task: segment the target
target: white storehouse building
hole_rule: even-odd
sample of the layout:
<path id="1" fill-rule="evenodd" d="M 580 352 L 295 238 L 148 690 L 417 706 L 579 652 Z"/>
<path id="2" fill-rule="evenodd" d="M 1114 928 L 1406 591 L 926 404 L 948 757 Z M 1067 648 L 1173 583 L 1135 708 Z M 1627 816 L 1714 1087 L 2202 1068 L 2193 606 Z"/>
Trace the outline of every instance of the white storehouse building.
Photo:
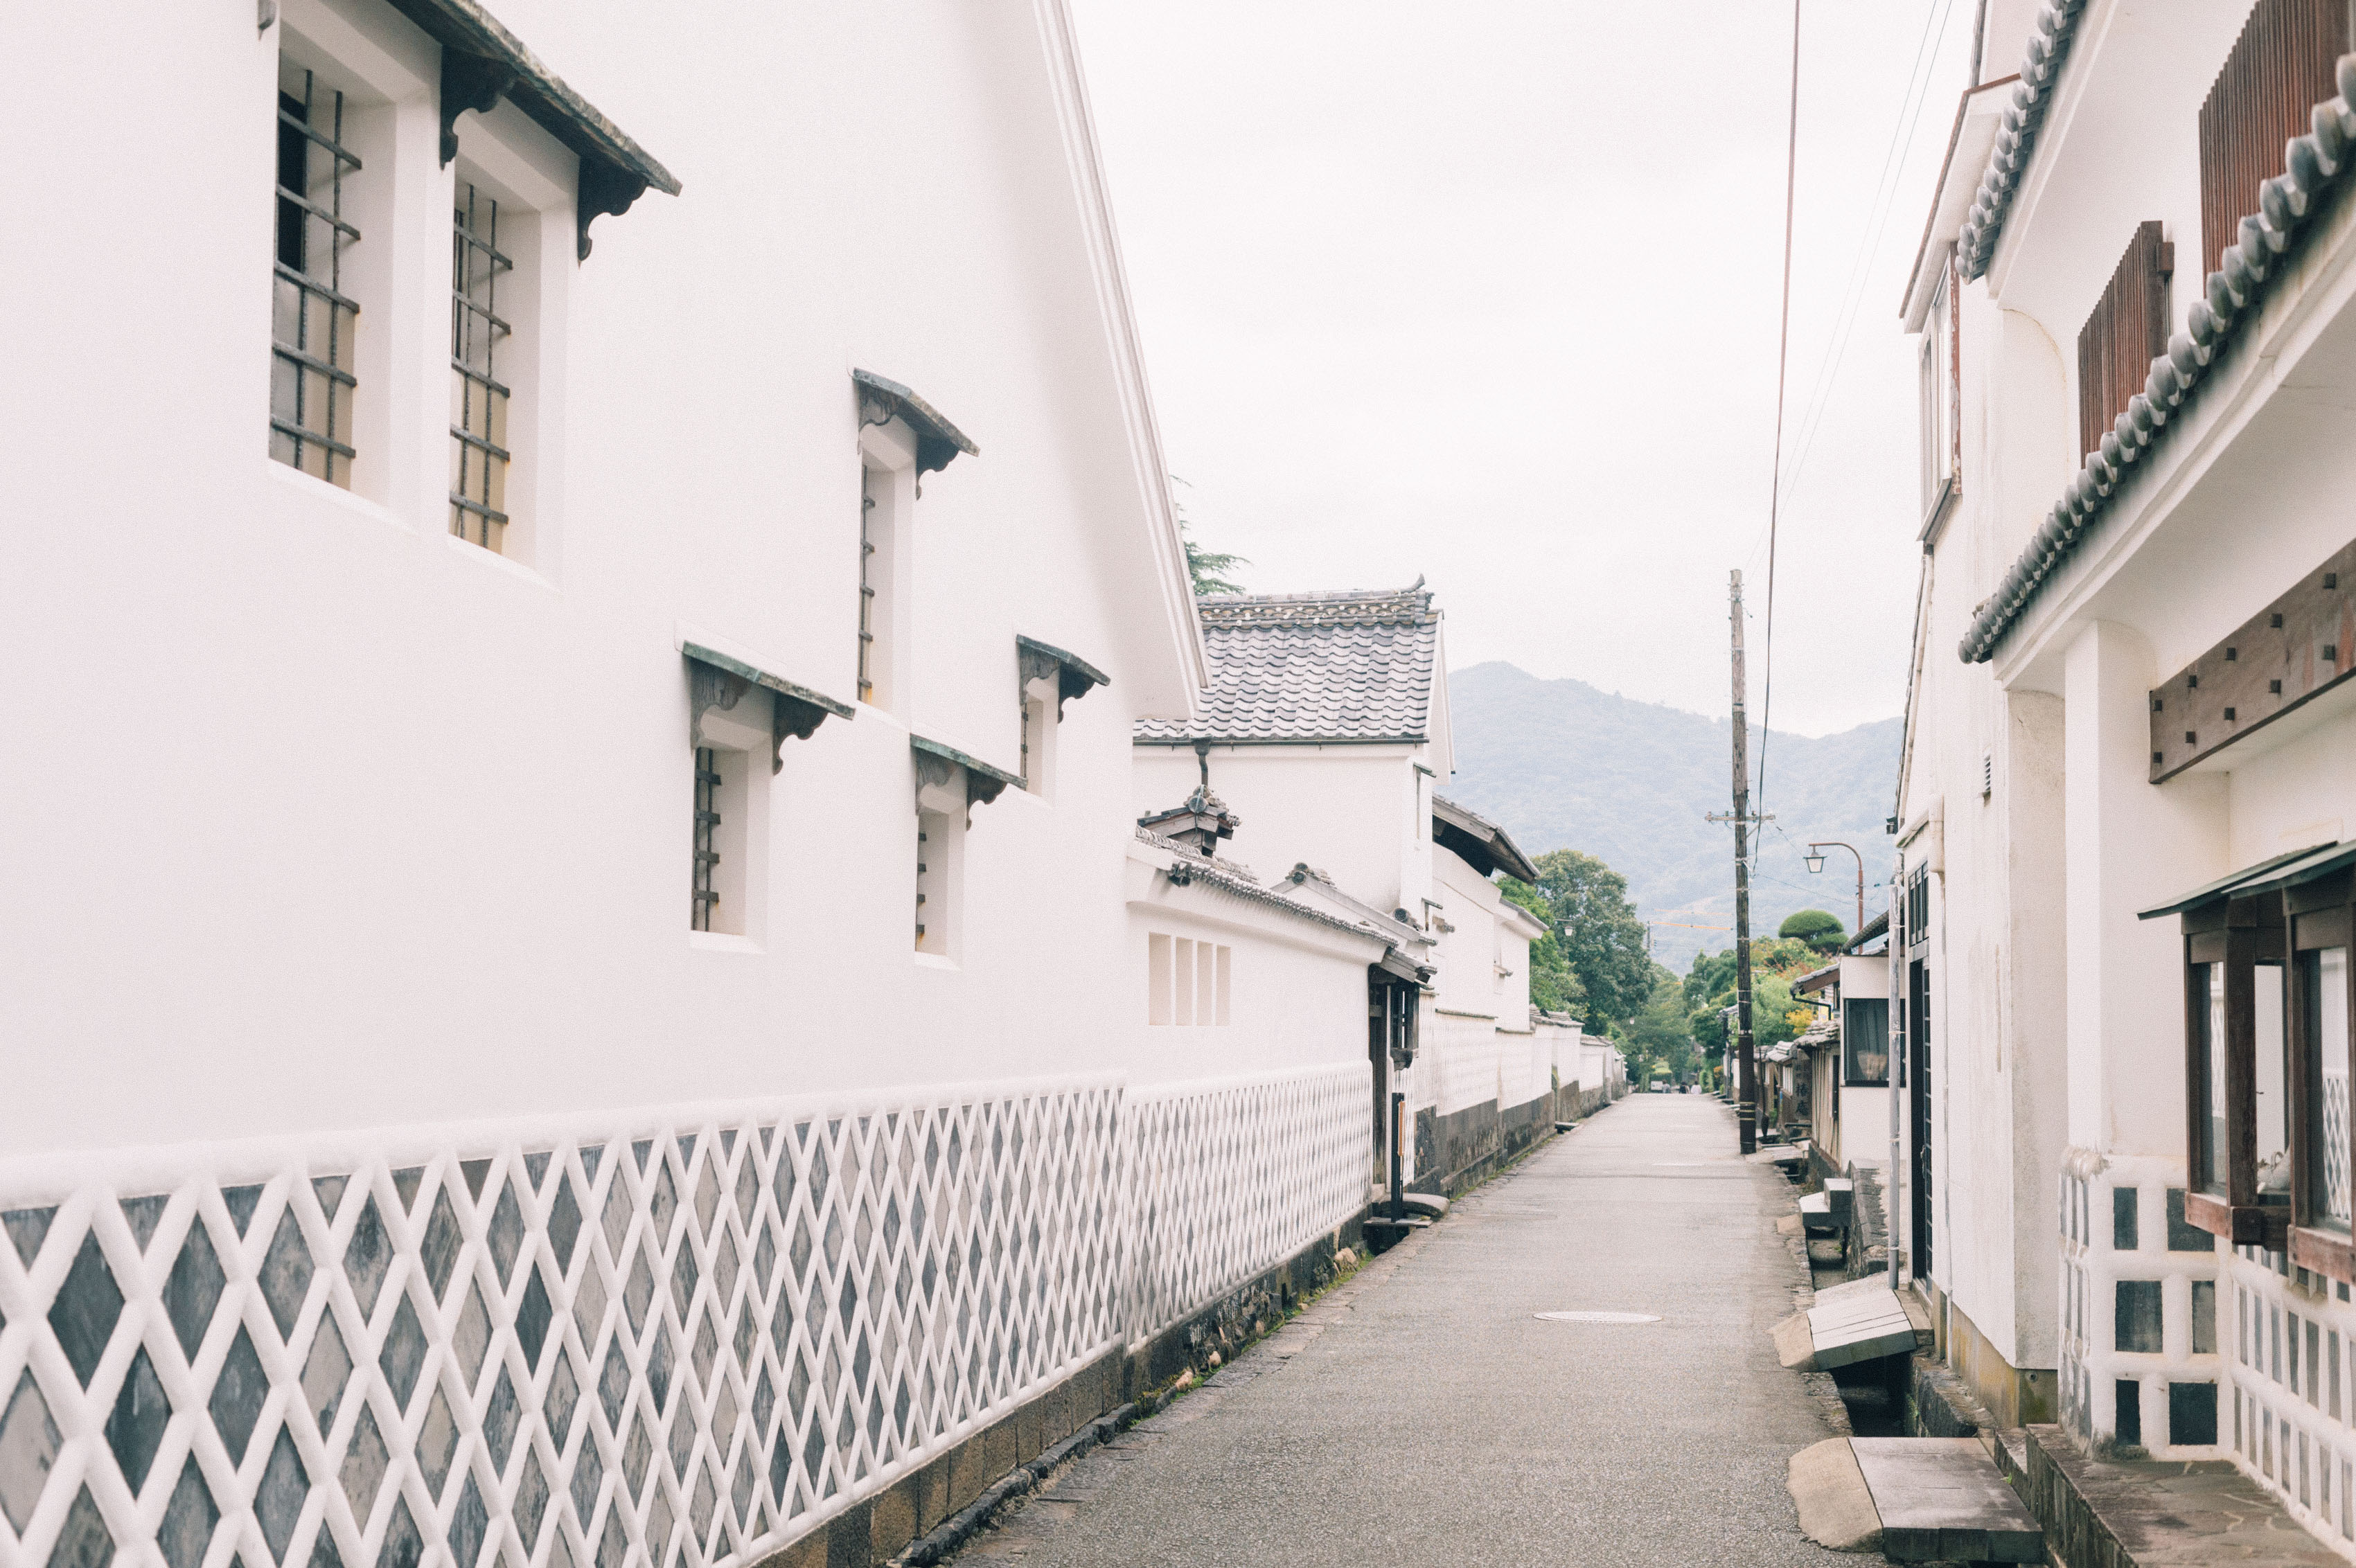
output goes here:
<path id="1" fill-rule="evenodd" d="M 2345 504 L 2356 455 L 2356 54 L 2340 0 L 2134 5 L 2118 0 L 1992 1 L 1981 45 L 1989 80 L 1965 96 L 1903 311 L 1922 355 L 1922 573 L 1900 795 L 1890 989 L 1902 1140 L 1893 1246 L 1934 1308 L 1944 1353 L 1997 1415 L 2090 1452 L 2227 1459 L 2342 1554 L 2356 1541 L 2356 1246 L 2351 1245 L 2350 926 L 2356 914 L 2356 732 L 2345 676 L 2356 664 L 2356 537 Z"/>
<path id="2" fill-rule="evenodd" d="M 19 212 L 63 185 L 144 242 L 13 244 L 0 260 L 10 527 L 0 532 L 0 1565 L 661 1568 L 881 1560 L 1027 1459 L 1312 1279 L 1364 1212 L 1371 1167 L 1365 976 L 1427 944 L 1192 866 L 1135 829 L 1134 726 L 1192 720 L 1209 677 L 1065 7 L 632 7 L 598 0 L 265 0 L 13 16 L 0 119 L 15 134 Z M 1395 864 L 1429 806 L 1401 763 Z M 117 715 L 122 750 L 84 748 L 98 711 Z"/>
<path id="3" fill-rule="evenodd" d="M 1558 1088 L 1582 1083 L 1606 1098 L 1624 1084 L 1616 1052 L 1594 1051 L 1575 1023 L 1542 1019 L 1529 1004 L 1528 944 L 1547 934 L 1542 922 L 1505 898 L 1493 878 L 1501 870 L 1535 882 L 1538 873 L 1501 827 L 1440 794 L 1453 769 L 1441 614 L 1421 581 L 1403 590 L 1205 597 L 1198 602 L 1212 678 L 1193 718 L 1143 720 L 1136 727 L 1136 797 L 1149 828 L 1192 830 L 1197 846 L 1276 868 L 1290 860 L 1289 880 L 1305 895 L 1395 943 L 1398 957 L 1367 976 L 1374 1178 L 1385 1182 L 1395 1151 L 1402 1182 L 1419 1192 L 1448 1191 L 1554 1130 Z"/>

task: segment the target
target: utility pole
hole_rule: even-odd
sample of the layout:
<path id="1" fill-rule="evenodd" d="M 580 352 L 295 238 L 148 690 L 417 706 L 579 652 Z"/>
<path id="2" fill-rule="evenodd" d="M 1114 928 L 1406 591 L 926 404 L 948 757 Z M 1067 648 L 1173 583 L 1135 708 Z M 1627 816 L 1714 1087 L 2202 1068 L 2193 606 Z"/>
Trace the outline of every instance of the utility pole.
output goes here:
<path id="1" fill-rule="evenodd" d="M 1732 665 L 1732 811 L 1729 816 L 1709 815 L 1710 821 L 1731 821 L 1735 829 L 1736 969 L 1737 1099 L 1740 1152 L 1747 1155 L 1757 1148 L 1756 1115 L 1758 1102 L 1752 1019 L 1749 870 L 1751 826 L 1773 819 L 1771 816 L 1751 815 L 1748 774 L 1745 655 L 1743 642 L 1741 571 L 1732 571 L 1730 589 Z"/>
<path id="2" fill-rule="evenodd" d="M 1757 1088 L 1753 1033 L 1748 865 L 1750 811 L 1748 775 L 1745 658 L 1743 644 L 1741 571 L 1732 571 L 1730 589 L 1732 662 L 1732 816 L 1735 837 L 1735 901 L 1739 1097 L 1737 1104 L 1740 1152 L 1746 1156 L 1756 1149 Z"/>

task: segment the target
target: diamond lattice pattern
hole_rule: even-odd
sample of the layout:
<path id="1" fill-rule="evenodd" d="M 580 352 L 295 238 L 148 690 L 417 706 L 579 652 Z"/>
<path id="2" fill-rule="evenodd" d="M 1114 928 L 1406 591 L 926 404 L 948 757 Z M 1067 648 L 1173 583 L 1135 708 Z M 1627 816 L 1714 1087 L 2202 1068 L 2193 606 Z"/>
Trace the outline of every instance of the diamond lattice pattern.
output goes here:
<path id="1" fill-rule="evenodd" d="M 458 1568 L 731 1568 L 773 1551 L 1115 1345 L 1180 1317 L 1348 1219 L 1363 1197 L 1365 1067 L 1133 1093 L 1101 1081 L 999 1098 L 585 1130 L 563 1141 L 387 1149 L 363 1165 L 341 1137 L 337 1157 L 191 1174 L 167 1192 L 84 1184 L 49 1201 L 8 1204 L 12 1192 L 40 1192 L 38 1166 L 20 1161 L 0 1195 L 0 1568 L 107 1568 L 116 1558 L 187 1568 L 419 1568 L 428 1556 Z"/>

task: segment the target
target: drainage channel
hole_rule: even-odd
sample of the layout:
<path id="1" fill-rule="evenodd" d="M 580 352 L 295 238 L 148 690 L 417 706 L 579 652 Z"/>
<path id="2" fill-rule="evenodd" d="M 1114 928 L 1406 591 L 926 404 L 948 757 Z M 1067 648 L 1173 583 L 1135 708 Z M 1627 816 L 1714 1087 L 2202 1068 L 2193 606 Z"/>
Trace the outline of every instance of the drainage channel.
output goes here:
<path id="1" fill-rule="evenodd" d="M 1847 1410 L 1852 1434 L 1858 1438 L 1909 1436 L 1905 1418 L 1907 1386 L 1912 1375 L 1912 1355 L 1876 1358 L 1830 1369 L 1829 1373 Z M 1847 1279 L 1839 1246 L 1818 1240 L 1806 1242 L 1811 1288 L 1819 1291 L 1844 1284 Z M 1820 1247 L 1828 1256 L 1818 1257 Z"/>

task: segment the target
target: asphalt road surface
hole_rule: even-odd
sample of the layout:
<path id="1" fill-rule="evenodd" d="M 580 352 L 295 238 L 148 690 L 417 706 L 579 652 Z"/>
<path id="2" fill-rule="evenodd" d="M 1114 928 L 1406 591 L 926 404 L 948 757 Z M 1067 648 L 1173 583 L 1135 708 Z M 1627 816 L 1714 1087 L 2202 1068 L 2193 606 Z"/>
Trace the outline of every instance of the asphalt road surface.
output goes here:
<path id="1" fill-rule="evenodd" d="M 1801 1536 L 1783 1476 L 1790 1455 L 1833 1432 L 1802 1380 L 1776 1365 L 1768 1329 L 1788 1312 L 1802 1269 L 1772 1223 L 1791 1203 L 1783 1178 L 1736 1159 L 1733 1114 L 1715 1098 L 1639 1094 L 1621 1102 L 1462 1201 L 1441 1224 L 1387 1254 L 1205 1385 L 1077 1465 L 959 1555 L 968 1566 L 1015 1559 L 1029 1568 L 1135 1568 L 1140 1565 L 1595 1564 L 1643 1568 L 1800 1564 L 1853 1568 L 1882 1559 L 1822 1551 Z M 1536 1313 L 1566 1310 L 1656 1314 L 1657 1323 L 1541 1321 Z"/>

